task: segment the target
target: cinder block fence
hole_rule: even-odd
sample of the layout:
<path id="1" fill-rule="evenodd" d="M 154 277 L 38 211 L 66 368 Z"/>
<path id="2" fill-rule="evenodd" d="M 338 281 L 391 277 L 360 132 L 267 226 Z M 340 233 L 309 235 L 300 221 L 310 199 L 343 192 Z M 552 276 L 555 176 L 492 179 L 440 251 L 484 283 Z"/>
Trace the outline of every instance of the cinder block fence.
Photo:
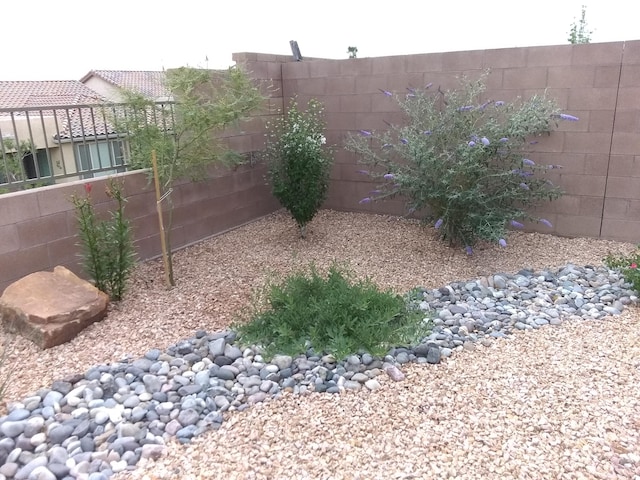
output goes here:
<path id="1" fill-rule="evenodd" d="M 531 158 L 542 164 L 559 164 L 565 167 L 548 177 L 565 191 L 567 195 L 535 212 L 553 223 L 553 230 L 542 226 L 539 230 L 563 236 L 582 236 L 640 243 L 640 41 L 501 49 L 356 59 L 292 61 L 288 56 L 253 53 L 234 53 L 234 61 L 243 64 L 257 80 L 269 80 L 269 98 L 261 112 L 224 136 L 231 147 L 242 153 L 262 150 L 266 122 L 283 111 L 294 96 L 302 107 L 313 97 L 325 104 L 328 142 L 337 146 L 328 199 L 324 207 L 338 210 L 396 214 L 405 213 L 401 200 L 363 205 L 358 203 L 372 188 L 371 182 L 355 172 L 360 168 L 354 155 L 340 148 L 349 132 L 385 128 L 385 122 L 402 122 L 401 115 L 393 101 L 379 90 L 399 91 L 432 83 L 444 90 L 457 87 L 460 74 L 474 78 L 489 69 L 487 97 L 506 100 L 548 91 L 564 111 L 580 118 L 579 122 L 561 123 L 559 129 L 536 144 Z M 77 272 L 79 263 L 75 218 L 69 196 L 84 193 L 82 181 L 0 195 L 0 291 L 25 274 L 62 264 Z M 172 194 L 175 205 L 173 244 L 177 249 L 273 212 L 279 207 L 265 183 L 265 165 L 255 163 L 232 170 L 215 169 L 204 182 L 180 182 Z M 145 171 L 121 174 L 128 198 L 127 213 L 133 222 L 139 257 L 145 259 L 161 254 L 153 190 L 149 187 Z M 110 208 L 104 192 L 104 179 L 94 179 L 92 193 L 100 210 Z M 529 225 L 531 231 L 540 227 Z"/>

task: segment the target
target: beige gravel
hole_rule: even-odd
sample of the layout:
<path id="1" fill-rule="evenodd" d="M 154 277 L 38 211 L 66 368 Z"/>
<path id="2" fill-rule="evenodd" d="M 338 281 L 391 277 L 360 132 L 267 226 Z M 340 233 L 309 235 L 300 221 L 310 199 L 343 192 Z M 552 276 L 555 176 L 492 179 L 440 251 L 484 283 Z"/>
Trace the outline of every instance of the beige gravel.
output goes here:
<path id="1" fill-rule="evenodd" d="M 196 438 L 190 446 L 170 445 L 166 455 L 131 472 L 119 474 L 115 479 L 272 479 L 517 478 L 527 479 L 640 478 L 640 311 L 634 307 L 618 317 L 588 322 L 567 322 L 460 352 L 437 366 L 404 366 L 406 380 L 397 383 L 383 377 L 380 390 L 336 395 L 290 396 L 239 412 L 228 413 L 221 429 Z M 13 369 L 5 400 L 15 401 L 59 378 L 97 364 L 140 356 L 151 347 L 163 348 L 193 334 L 196 329 L 220 330 L 234 320 L 270 272 L 284 272 L 312 261 L 325 267 L 334 259 L 348 262 L 357 275 L 370 275 L 379 285 L 403 292 L 415 286 L 436 287 L 452 281 L 523 268 L 557 267 L 569 262 L 579 265 L 600 263 L 608 251 L 631 251 L 633 245 L 590 239 L 570 239 L 514 231 L 505 250 L 491 244 L 477 249 L 473 258 L 437 243 L 432 229 L 422 227 L 416 222 L 392 217 L 324 211 L 310 224 L 307 240 L 298 239 L 294 222 L 281 212 L 176 253 L 174 258 L 177 287 L 168 292 L 163 286 L 160 261 L 147 262 L 138 266 L 128 298 L 111 308 L 107 319 L 86 329 L 75 341 L 43 352 L 27 341 L 16 339 L 0 376 Z"/>

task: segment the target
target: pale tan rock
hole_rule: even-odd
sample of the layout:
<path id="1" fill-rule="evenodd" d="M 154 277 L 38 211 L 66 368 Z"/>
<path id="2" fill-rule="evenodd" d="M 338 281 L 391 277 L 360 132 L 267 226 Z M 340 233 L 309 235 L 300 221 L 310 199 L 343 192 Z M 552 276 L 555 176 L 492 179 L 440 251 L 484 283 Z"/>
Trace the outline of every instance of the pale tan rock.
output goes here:
<path id="1" fill-rule="evenodd" d="M 68 342 L 89 325 L 103 318 L 106 313 L 109 297 L 88 282 L 78 277 L 66 268 L 57 265 L 52 272 L 42 271 L 33 273 L 15 282 L 6 288 L 0 300 L 0 317 L 5 327 L 32 341 L 42 349 L 46 349 Z"/>

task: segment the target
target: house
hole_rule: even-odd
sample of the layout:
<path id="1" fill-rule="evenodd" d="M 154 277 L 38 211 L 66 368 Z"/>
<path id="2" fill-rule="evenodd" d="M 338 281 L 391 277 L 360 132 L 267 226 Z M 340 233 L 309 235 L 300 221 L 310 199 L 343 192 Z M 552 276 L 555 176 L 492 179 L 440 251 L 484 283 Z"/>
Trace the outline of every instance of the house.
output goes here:
<path id="1" fill-rule="evenodd" d="M 112 151 L 107 156 L 102 146 L 89 146 L 90 141 L 99 143 L 110 134 L 104 115 L 96 115 L 97 107 L 104 104 L 106 99 L 79 81 L 66 80 L 62 81 L 0 81 L 0 180 L 0 184 L 23 183 L 34 180 L 31 184 L 53 183 L 53 177 L 71 178 L 97 164 L 104 168 L 108 166 L 122 164 L 124 154 L 120 151 Z M 102 149 L 104 155 L 98 160 L 92 158 L 95 149 Z"/>
<path id="2" fill-rule="evenodd" d="M 160 102 L 171 101 L 172 95 L 165 84 L 166 76 L 164 71 L 128 71 L 106 70 L 92 70 L 79 80 L 80 82 L 99 94 L 113 102 L 118 102 L 123 100 L 121 92 L 124 90 L 129 90 L 142 95 L 148 99 Z"/>
<path id="3" fill-rule="evenodd" d="M 125 135 L 118 132 L 115 126 L 123 113 L 123 109 L 112 104 L 123 101 L 122 90 L 127 89 L 141 94 L 153 101 L 169 101 L 172 95 L 164 86 L 165 72 L 92 70 L 79 81 L 0 81 L 0 187 L 24 187 L 105 175 L 125 170 L 128 156 Z M 148 121 L 158 121 L 155 113 L 148 116 Z"/>

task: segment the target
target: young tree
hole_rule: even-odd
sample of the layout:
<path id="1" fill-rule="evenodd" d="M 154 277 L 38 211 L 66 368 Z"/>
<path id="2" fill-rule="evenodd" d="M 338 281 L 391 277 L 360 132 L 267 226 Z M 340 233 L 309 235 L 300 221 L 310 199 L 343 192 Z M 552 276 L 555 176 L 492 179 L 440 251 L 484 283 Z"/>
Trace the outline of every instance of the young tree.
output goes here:
<path id="1" fill-rule="evenodd" d="M 151 166 L 152 153 L 156 152 L 158 175 L 163 202 L 167 202 L 167 221 L 163 232 L 168 256 L 167 269 L 167 281 L 171 286 L 175 285 L 171 255 L 170 237 L 173 207 L 171 192 L 174 181 L 183 178 L 198 180 L 205 178 L 207 165 L 216 164 L 232 165 L 240 163 L 243 157 L 225 147 L 217 135 L 226 127 L 235 123 L 263 104 L 264 97 L 247 73 L 238 67 L 232 67 L 225 71 L 215 71 L 185 67 L 166 72 L 166 85 L 173 95 L 175 104 L 159 104 L 133 92 L 125 92 L 126 107 L 118 122 L 117 130 L 125 132 L 128 138 L 132 167 L 147 168 Z"/>
<path id="2" fill-rule="evenodd" d="M 593 31 L 587 30 L 586 15 L 586 6 L 584 4 L 581 11 L 581 17 L 577 25 L 575 21 L 571 24 L 568 41 L 572 44 L 586 44 L 590 43 L 591 37 Z"/>

